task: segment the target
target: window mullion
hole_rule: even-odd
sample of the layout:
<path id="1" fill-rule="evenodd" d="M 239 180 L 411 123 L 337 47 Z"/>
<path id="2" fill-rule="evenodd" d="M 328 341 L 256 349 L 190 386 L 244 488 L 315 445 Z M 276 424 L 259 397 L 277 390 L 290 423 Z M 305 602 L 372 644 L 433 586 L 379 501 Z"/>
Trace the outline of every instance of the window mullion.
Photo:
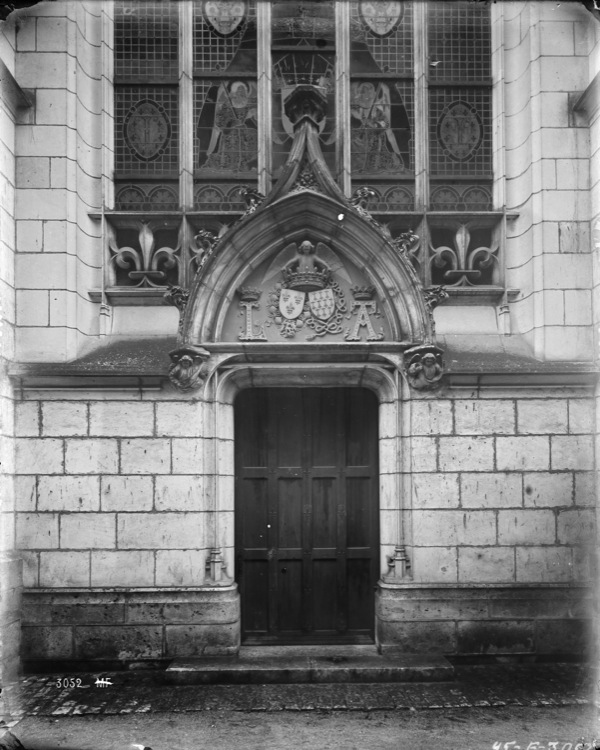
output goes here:
<path id="1" fill-rule="evenodd" d="M 415 83 L 415 117 L 414 138 L 415 160 L 415 210 L 424 211 L 428 203 L 427 197 L 428 193 L 429 152 L 428 139 L 428 101 L 427 32 L 426 3 L 414 2 L 414 61 Z"/>
<path id="2" fill-rule="evenodd" d="M 103 168 L 102 191 L 104 208 L 109 209 L 114 208 L 115 193 L 113 176 L 115 165 L 115 147 L 114 120 L 115 116 L 114 97 L 114 24 L 115 15 L 114 10 L 114 0 L 110 0 L 103 5 L 102 10 L 103 38 L 106 42 L 102 45 L 103 97 L 103 107 L 102 122 L 103 136 L 102 140 Z"/>
<path id="3" fill-rule="evenodd" d="M 192 75 L 193 65 L 193 3 L 181 3 L 179 7 L 180 17 L 179 50 L 179 103 L 180 125 L 180 203 L 185 210 L 193 207 L 193 79 Z"/>
<path id="4" fill-rule="evenodd" d="M 258 190 L 264 194 L 268 193 L 271 187 L 272 171 L 271 131 L 272 123 L 272 72 L 271 49 L 271 0 L 257 0 L 256 12 L 257 20 L 257 76 L 258 110 L 257 114 L 258 124 L 258 153 L 257 157 L 258 173 Z"/>
<path id="5" fill-rule="evenodd" d="M 492 111 L 493 173 L 494 177 L 493 190 L 493 207 L 497 209 L 503 209 L 505 205 L 505 175 L 504 152 L 505 147 L 504 136 L 504 88 L 503 84 L 504 76 L 503 61 L 504 40 L 503 36 L 504 24 L 504 8 L 502 3 L 493 3 L 491 8 L 492 60 L 492 78 L 493 82 L 492 97 Z"/>
<path id="6" fill-rule="evenodd" d="M 338 168 L 338 184 L 347 197 L 351 194 L 351 146 L 349 134 L 350 92 L 350 4 L 344 1 L 336 3 L 336 70 L 335 74 L 336 82 L 336 146 L 337 150 L 336 161 Z"/>

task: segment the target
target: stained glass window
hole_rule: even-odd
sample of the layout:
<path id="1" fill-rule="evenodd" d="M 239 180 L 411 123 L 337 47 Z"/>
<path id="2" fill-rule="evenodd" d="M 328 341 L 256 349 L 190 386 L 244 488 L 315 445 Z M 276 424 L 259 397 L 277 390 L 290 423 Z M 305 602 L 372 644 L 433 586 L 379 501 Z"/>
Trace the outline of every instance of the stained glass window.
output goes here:
<path id="1" fill-rule="evenodd" d="M 491 208 L 492 158 L 491 45 L 489 7 L 485 3 L 457 2 L 431 2 L 427 4 L 429 83 L 429 135 L 430 207 L 434 210 L 485 210 Z"/>
<path id="2" fill-rule="evenodd" d="M 124 210 L 176 209 L 179 203 L 179 97 L 177 84 L 179 59 L 178 54 L 178 9 L 176 3 L 156 0 L 129 0 L 115 4 L 115 186 L 116 208 Z"/>
<path id="3" fill-rule="evenodd" d="M 258 116 L 256 18 L 255 3 L 248 1 L 210 2 L 194 2 L 193 46 L 194 56 L 193 112 L 194 130 L 194 191 L 196 208 L 206 210 L 207 201 L 215 210 L 241 210 L 244 206 L 240 190 L 245 186 L 256 187 L 258 168 Z"/>
<path id="4" fill-rule="evenodd" d="M 116 80 L 123 76 L 130 80 L 135 77 L 148 81 L 172 78 L 176 79 L 178 74 L 178 19 L 176 3 L 153 0 L 126 0 L 115 4 L 115 35 L 114 68 Z"/>
<path id="5" fill-rule="evenodd" d="M 414 204 L 414 105 L 413 4 L 409 2 L 369 2 L 358 0 L 351 4 L 350 29 L 350 137 L 352 184 L 354 188 L 367 184 L 376 193 L 369 205 L 372 210 L 381 211 L 411 210 Z"/>
<path id="6" fill-rule="evenodd" d="M 320 125 L 321 148 L 334 176 L 350 173 L 352 190 L 366 185 L 373 191 L 368 208 L 380 214 L 403 214 L 424 206 L 433 211 L 476 211 L 492 209 L 492 108 L 490 10 L 487 3 L 398 0 L 273 0 L 258 7 L 255 0 L 117 0 L 115 4 L 115 163 L 116 207 L 125 210 L 174 210 L 185 201 L 198 211 L 234 213 L 244 211 L 243 188 L 269 187 L 284 166 L 293 138 L 293 128 L 285 113 L 285 100 L 296 85 L 306 83 L 321 87 L 327 101 L 325 116 Z M 339 27 L 348 29 L 348 43 L 341 52 L 336 41 Z M 258 70 L 259 41 L 271 34 L 268 50 L 263 44 L 262 70 Z M 335 110 L 344 101 L 346 112 Z M 268 106 L 261 97 L 270 96 Z"/>
<path id="7" fill-rule="evenodd" d="M 335 2 L 331 0 L 312 1 L 276 0 L 272 5 L 272 127 L 273 174 L 275 178 L 285 163 L 293 138 L 293 128 L 285 113 L 285 101 L 295 86 L 301 84 L 311 84 L 319 87 L 326 96 L 327 104 L 324 118 L 320 124 L 321 149 L 332 172 L 337 173 L 335 158 L 336 127 L 335 118 L 335 71 L 336 59 L 335 36 Z"/>

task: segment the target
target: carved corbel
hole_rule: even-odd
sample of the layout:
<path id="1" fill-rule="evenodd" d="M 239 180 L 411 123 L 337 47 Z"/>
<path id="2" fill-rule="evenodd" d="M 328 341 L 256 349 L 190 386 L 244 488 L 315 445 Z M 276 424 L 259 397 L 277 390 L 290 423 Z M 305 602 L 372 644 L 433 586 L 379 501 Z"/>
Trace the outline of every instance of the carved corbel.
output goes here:
<path id="1" fill-rule="evenodd" d="M 409 385 L 416 390 L 423 391 L 427 391 L 434 390 L 440 386 L 440 382 L 444 373 L 443 351 L 434 345 L 427 344 L 409 349 L 404 352 L 405 372 Z"/>
<path id="2" fill-rule="evenodd" d="M 169 370 L 169 377 L 172 383 L 181 391 L 186 392 L 199 388 L 205 379 L 207 374 L 207 362 L 211 355 L 205 348 L 190 345 L 170 352 L 170 356 L 172 360 Z"/>

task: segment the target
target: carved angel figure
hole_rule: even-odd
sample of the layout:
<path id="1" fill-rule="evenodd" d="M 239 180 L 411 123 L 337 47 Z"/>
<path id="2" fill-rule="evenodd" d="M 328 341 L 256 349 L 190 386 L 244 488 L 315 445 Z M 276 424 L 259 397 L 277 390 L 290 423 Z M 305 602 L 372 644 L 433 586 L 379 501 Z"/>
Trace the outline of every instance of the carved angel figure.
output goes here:
<path id="1" fill-rule="evenodd" d="M 406 372 L 407 378 L 410 386 L 417 390 L 433 390 L 439 386 L 443 373 L 443 363 L 441 350 L 436 347 L 428 345 L 414 348 L 405 352 L 405 359 L 409 362 Z"/>
<path id="2" fill-rule="evenodd" d="M 207 170 L 230 173 L 249 172 L 256 170 L 257 161 L 257 108 L 256 87 L 254 83 L 241 80 L 235 80 L 211 87 L 201 112 L 198 127 L 198 136 L 201 159 L 199 167 Z"/>
<path id="3" fill-rule="evenodd" d="M 169 378 L 174 385 L 181 391 L 186 392 L 194 389 L 200 387 L 206 375 L 205 369 L 205 364 L 210 357 L 210 354 L 205 348 L 189 346 L 184 348 L 170 352 L 172 363 L 169 368 Z"/>

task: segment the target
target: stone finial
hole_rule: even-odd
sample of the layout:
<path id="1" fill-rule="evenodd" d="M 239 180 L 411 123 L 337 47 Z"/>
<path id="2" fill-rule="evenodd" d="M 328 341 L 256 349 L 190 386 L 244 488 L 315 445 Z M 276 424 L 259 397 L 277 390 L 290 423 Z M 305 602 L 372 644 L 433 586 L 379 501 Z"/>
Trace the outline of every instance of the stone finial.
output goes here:
<path id="1" fill-rule="evenodd" d="M 172 363 L 169 368 L 169 378 L 174 385 L 181 391 L 186 392 L 199 388 L 203 382 L 206 376 L 206 362 L 211 357 L 210 353 L 205 348 L 190 345 L 170 352 Z"/>
<path id="2" fill-rule="evenodd" d="M 444 286 L 434 286 L 436 287 L 431 287 L 424 292 L 425 303 L 430 313 L 445 299 L 449 298 L 449 295 Z"/>
<path id="3" fill-rule="evenodd" d="M 163 296 L 163 297 L 167 303 L 177 307 L 182 316 L 189 300 L 190 291 L 180 286 L 170 285 L 168 291 Z"/>
<path id="4" fill-rule="evenodd" d="M 262 204 L 265 199 L 265 195 L 253 188 L 249 187 L 243 187 L 240 192 L 246 203 L 247 207 L 245 214 L 246 215 L 253 213 Z"/>
<path id="5" fill-rule="evenodd" d="M 182 330 L 185 312 L 189 299 L 190 291 L 180 286 L 170 285 L 168 291 L 163 296 L 164 300 L 169 304 L 175 306 L 179 311 L 179 320 L 178 331 Z"/>
<path id="6" fill-rule="evenodd" d="M 357 189 L 350 200 L 350 202 L 360 213 L 369 217 L 370 219 L 370 214 L 367 210 L 368 201 L 376 196 L 375 191 L 368 187 L 363 186 Z"/>
<path id="7" fill-rule="evenodd" d="M 402 255 L 406 255 L 419 240 L 419 236 L 410 229 L 407 232 L 403 232 L 396 237 L 392 239 L 392 243 L 395 249 Z"/>

